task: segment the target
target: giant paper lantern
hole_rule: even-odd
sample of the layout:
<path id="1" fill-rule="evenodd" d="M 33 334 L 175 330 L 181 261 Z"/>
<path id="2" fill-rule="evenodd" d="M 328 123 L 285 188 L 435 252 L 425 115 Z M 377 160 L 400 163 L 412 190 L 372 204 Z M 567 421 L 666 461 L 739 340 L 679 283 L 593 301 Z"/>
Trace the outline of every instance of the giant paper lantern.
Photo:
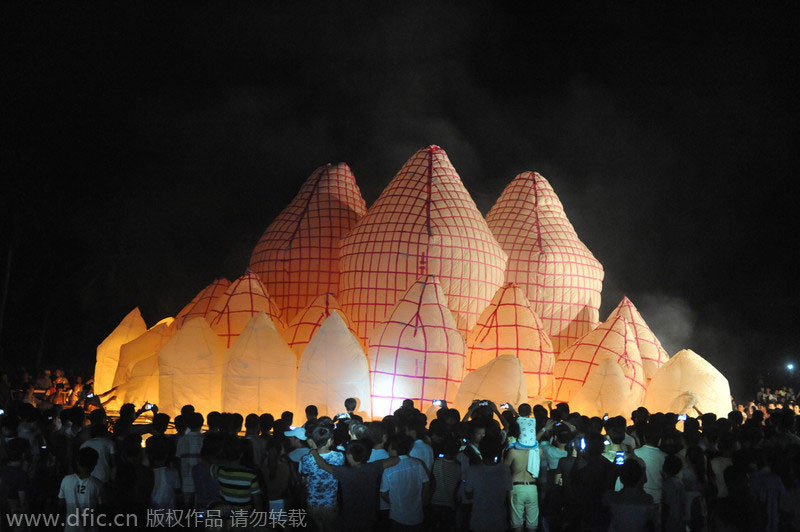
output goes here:
<path id="1" fill-rule="evenodd" d="M 506 257 L 443 150 L 435 145 L 420 150 L 408 160 L 363 217 L 341 243 L 339 300 L 344 311 L 356 326 L 360 337 L 364 340 L 383 321 L 406 291 L 421 277 L 427 274 L 436 275 L 461 333 L 466 336 L 503 281 Z"/>
<path id="2" fill-rule="evenodd" d="M 591 417 L 595 416 L 599 417 L 607 414 L 612 417 L 619 416 L 629 418 L 632 411 L 640 405 L 641 394 L 631 389 L 630 382 L 621 367 L 613 357 L 606 357 L 590 370 L 585 383 L 570 399 L 570 410 Z"/>
<path id="3" fill-rule="evenodd" d="M 220 278 L 211 283 L 201 291 L 177 314 L 172 326 L 174 330 L 180 329 L 184 323 L 198 317 L 203 317 L 210 321 L 211 316 L 210 314 L 216 302 L 225 292 L 230 285 L 230 281 L 224 278 Z"/>
<path id="4" fill-rule="evenodd" d="M 145 332 L 147 328 L 138 307 L 131 311 L 109 335 L 98 345 L 94 378 L 94 389 L 96 393 L 103 393 L 112 388 L 120 355 L 120 349 L 122 345 L 133 340 Z"/>
<path id="5" fill-rule="evenodd" d="M 228 351 L 225 364 L 222 392 L 222 409 L 227 412 L 237 412 L 242 414 L 271 412 L 277 416 L 285 410 L 294 411 L 295 402 L 297 358 L 276 329 L 270 318 L 263 312 L 254 315 Z"/>
<path id="6" fill-rule="evenodd" d="M 524 374 L 522 360 L 513 355 L 502 355 L 495 358 L 491 358 L 487 363 L 467 374 L 460 385 L 454 402 L 452 406 L 462 412 L 466 412 L 473 400 L 490 400 L 499 406 L 504 402 L 508 402 L 513 405 L 518 405 L 528 400 L 529 391 L 527 391 L 526 378 Z"/>
<path id="7" fill-rule="evenodd" d="M 339 280 L 339 241 L 366 211 L 366 206 L 351 170 L 345 162 L 334 165 L 330 164 L 316 169 L 303 185 L 295 198 L 268 227 L 255 247 L 250 260 L 250 269 L 259 275 L 271 296 L 282 311 L 287 322 L 319 295 L 338 290 Z"/>
<path id="8" fill-rule="evenodd" d="M 518 175 L 505 189 L 486 217 L 486 221 L 508 257 L 506 280 L 514 283 L 524 290 L 536 313 L 541 319 L 557 355 L 597 325 L 601 290 L 604 273 L 602 266 L 580 240 L 565 213 L 562 204 L 545 178 L 534 172 L 525 172 Z"/>
<path id="9" fill-rule="evenodd" d="M 303 351 L 313 336 L 330 314 L 335 312 L 339 314 L 353 334 L 357 335 L 355 328 L 341 309 L 338 302 L 332 293 L 327 293 L 317 297 L 305 308 L 294 317 L 282 334 L 289 346 L 296 354 L 299 361 Z"/>
<path id="10" fill-rule="evenodd" d="M 731 411 L 730 387 L 727 379 L 712 365 L 693 351 L 685 349 L 672 356 L 654 375 L 648 386 L 643 405 L 651 412 L 670 412 L 695 416 L 705 413 L 713 413 L 722 418 Z"/>
<path id="11" fill-rule="evenodd" d="M 252 317 L 262 311 L 266 313 L 278 328 L 283 329 L 286 325 L 281 316 L 280 310 L 274 303 L 256 274 L 248 271 L 245 275 L 234 281 L 217 301 L 209 313 L 210 318 L 209 323 L 212 329 L 224 340 L 226 347 L 230 347 Z"/>
<path id="12" fill-rule="evenodd" d="M 413 399 L 420 410 L 425 410 L 433 400 L 442 399 L 453 402 L 464 371 L 465 343 L 447 306 L 446 298 L 436 276 L 426 275 L 411 286 L 398 302 L 389 316 L 371 335 L 369 343 L 369 357 L 372 382 L 372 417 L 381 417 L 392 413 L 401 406 L 403 399 Z"/>
<path id="13" fill-rule="evenodd" d="M 158 352 L 159 395 L 158 405 L 160 410 L 174 416 L 178 414 L 184 405 L 193 404 L 197 412 L 206 413 L 221 408 L 221 388 L 225 347 L 224 341 L 213 331 L 204 318 L 199 317 L 187 322 Z"/>
<path id="14" fill-rule="evenodd" d="M 360 403 L 360 410 L 370 411 L 370 377 L 367 359 L 358 340 L 349 329 L 339 313 L 333 312 L 325 320 L 304 350 L 297 369 L 296 412 L 303 412 L 306 406 L 312 404 L 317 405 L 320 416 L 331 416 L 344 411 L 344 400 L 350 397 L 356 398 Z"/>
<path id="15" fill-rule="evenodd" d="M 648 326 L 637 309 L 627 297 L 624 297 L 615 310 L 611 313 L 610 317 L 619 316 L 624 317 L 628 322 L 634 334 L 635 338 L 640 354 L 646 378 L 648 383 L 654 374 L 669 358 L 669 356 Z"/>
<path id="16" fill-rule="evenodd" d="M 523 291 L 518 287 L 510 283 L 499 289 L 492 300 L 491 304 L 485 309 L 467 338 L 466 371 L 472 371 L 501 355 L 512 355 L 520 360 L 527 383 L 526 387 L 529 398 L 552 396 L 554 358 L 551 341 L 543 330 L 541 322 L 532 309 Z"/>
<path id="17" fill-rule="evenodd" d="M 130 372 L 135 364 L 158 353 L 159 349 L 177 332 L 176 329 L 170 328 L 168 324 L 160 322 L 135 339 L 121 346 L 119 360 L 117 370 L 114 379 L 114 387 L 128 380 Z"/>
<path id="18" fill-rule="evenodd" d="M 618 316 L 609 319 L 587 334 L 559 355 L 556 361 L 554 369 L 555 385 L 554 400 L 558 402 L 569 402 L 573 396 L 586 382 L 591 371 L 607 358 L 614 360 L 620 367 L 626 378 L 628 388 L 637 403 L 641 402 L 645 389 L 645 379 L 640 355 L 635 341 L 635 337 L 628 323 L 624 318 Z"/>

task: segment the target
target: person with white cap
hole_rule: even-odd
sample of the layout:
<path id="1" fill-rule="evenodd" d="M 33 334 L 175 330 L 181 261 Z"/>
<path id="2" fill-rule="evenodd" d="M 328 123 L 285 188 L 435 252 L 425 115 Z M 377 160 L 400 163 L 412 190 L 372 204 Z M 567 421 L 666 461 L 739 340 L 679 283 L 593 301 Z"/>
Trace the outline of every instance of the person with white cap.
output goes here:
<path id="1" fill-rule="evenodd" d="M 541 459 L 540 454 L 541 450 L 536 435 L 536 418 L 519 417 L 516 420 L 520 428 L 520 435 L 516 442 L 509 448 L 503 461 L 511 468 L 512 482 L 512 487 L 510 499 L 511 515 L 511 528 L 515 530 L 521 530 L 524 522 L 528 530 L 534 530 L 538 529 L 539 510 L 537 485 Z"/>
<path id="2" fill-rule="evenodd" d="M 289 459 L 294 463 L 299 465 L 301 458 L 310 452 L 310 451 L 305 442 L 307 441 L 306 430 L 302 427 L 297 427 L 283 433 L 288 439 L 288 448 L 293 449 L 287 453 Z"/>

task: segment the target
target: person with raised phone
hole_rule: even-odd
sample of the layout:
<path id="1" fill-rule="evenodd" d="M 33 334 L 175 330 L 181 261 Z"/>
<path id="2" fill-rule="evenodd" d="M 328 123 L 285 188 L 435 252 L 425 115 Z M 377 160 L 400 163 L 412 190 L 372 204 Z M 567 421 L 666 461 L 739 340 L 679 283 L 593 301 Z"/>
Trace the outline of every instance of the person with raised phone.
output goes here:
<path id="1" fill-rule="evenodd" d="M 329 473 L 338 481 L 342 499 L 340 522 L 342 530 L 355 531 L 366 531 L 373 530 L 378 518 L 378 501 L 375 495 L 379 490 L 381 479 L 384 469 L 397 465 L 401 460 L 396 456 L 368 463 L 372 448 L 372 442 L 366 439 L 358 439 L 350 441 L 345 456 L 348 466 L 342 466 L 332 465 L 323 459 L 319 452 L 313 439 L 309 440 L 310 453 L 319 468 Z"/>

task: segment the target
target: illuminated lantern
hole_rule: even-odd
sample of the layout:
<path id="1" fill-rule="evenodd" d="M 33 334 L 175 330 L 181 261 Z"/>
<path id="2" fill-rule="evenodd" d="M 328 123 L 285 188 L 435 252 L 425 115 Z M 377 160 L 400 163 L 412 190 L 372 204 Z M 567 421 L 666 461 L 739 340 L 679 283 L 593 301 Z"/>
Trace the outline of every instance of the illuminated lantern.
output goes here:
<path id="1" fill-rule="evenodd" d="M 466 371 L 472 371 L 501 355 L 512 355 L 520 360 L 527 383 L 526 387 L 529 398 L 552 396 L 554 357 L 550 340 L 542 329 L 542 324 L 533 311 L 523 291 L 515 285 L 509 283 L 499 289 L 492 300 L 491 304 L 485 309 L 467 338 Z"/>
<path id="2" fill-rule="evenodd" d="M 356 326 L 360 337 L 366 340 L 373 329 L 384 321 L 397 302 L 416 281 L 427 274 L 436 275 L 447 298 L 446 303 L 456 320 L 458 329 L 465 338 L 503 281 L 506 257 L 443 150 L 435 145 L 420 150 L 408 160 L 363 217 L 341 242 L 339 300 L 346 314 Z"/>
<path id="3" fill-rule="evenodd" d="M 626 319 L 633 332 L 641 357 L 646 378 L 648 383 L 659 367 L 660 368 L 669 358 L 669 356 L 648 326 L 634 305 L 627 297 L 623 297 L 621 302 L 609 317 L 613 317 L 620 316 Z"/>
<path id="4" fill-rule="evenodd" d="M 211 327 L 225 342 L 226 347 L 230 347 L 252 317 L 262 311 L 266 313 L 277 328 L 283 329 L 286 325 L 281 316 L 280 310 L 274 303 L 256 274 L 248 271 L 245 275 L 234 281 L 217 301 L 209 313 L 210 318 L 209 323 Z"/>
<path id="5" fill-rule="evenodd" d="M 221 408 L 221 389 L 225 346 L 224 341 L 213 331 L 204 318 L 197 317 L 188 322 L 159 350 L 158 357 L 159 391 L 159 410 L 175 417 L 184 405 L 193 404 L 197 412 L 206 413 Z"/>
<path id="6" fill-rule="evenodd" d="M 466 412 L 473 400 L 489 400 L 495 403 L 499 408 L 502 403 L 507 402 L 513 405 L 518 405 L 528 400 L 528 394 L 522 361 L 514 355 L 502 355 L 491 359 L 485 364 L 466 375 L 458 389 L 453 406 L 461 412 Z"/>
<path id="7" fill-rule="evenodd" d="M 720 417 L 725 417 L 732 409 L 729 381 L 712 365 L 693 351 L 685 349 L 672 356 L 654 375 L 648 386 L 643 405 L 652 413 L 657 412 L 696 415 L 707 413 L 713 413 Z"/>
<path id="8" fill-rule="evenodd" d="M 132 403 L 138 407 L 142 406 L 145 402 L 158 403 L 159 399 L 159 373 L 158 364 L 159 358 L 157 353 L 135 363 L 128 374 L 127 380 L 122 383 L 116 391 L 117 401 L 120 406 L 125 403 Z"/>
<path id="9" fill-rule="evenodd" d="M 338 302 L 332 293 L 327 293 L 317 297 L 304 309 L 295 315 L 289 325 L 282 333 L 285 340 L 296 354 L 299 360 L 306 346 L 327 317 L 334 312 L 339 313 L 353 334 L 357 335 L 355 328 L 341 309 Z"/>
<path id="10" fill-rule="evenodd" d="M 590 372 L 606 358 L 611 358 L 620 366 L 628 383 L 628 388 L 637 404 L 641 402 L 645 389 L 645 379 L 640 355 L 635 341 L 635 337 L 628 323 L 624 318 L 617 316 L 601 324 L 559 355 L 554 366 L 555 387 L 554 400 L 558 402 L 569 402 L 573 396 L 586 382 Z"/>
<path id="11" fill-rule="evenodd" d="M 540 317 L 557 355 L 592 329 L 598 322 L 601 289 L 604 274 L 602 266 L 580 240 L 564 212 L 562 204 L 545 178 L 534 172 L 525 172 L 516 176 L 503 192 L 486 217 L 486 221 L 508 257 L 506 280 L 514 283 L 524 290 L 536 313 Z"/>
<path id="12" fill-rule="evenodd" d="M 392 413 L 401 406 L 403 399 L 412 399 L 420 410 L 425 410 L 433 400 L 442 399 L 453 402 L 464 372 L 465 343 L 447 306 L 447 301 L 436 276 L 428 275 L 414 283 L 398 302 L 389 316 L 371 335 L 369 345 L 369 358 L 372 381 L 372 417 L 382 417 Z"/>
<path id="13" fill-rule="evenodd" d="M 346 234 L 366 211 L 366 206 L 351 170 L 345 162 L 334 165 L 330 164 L 317 168 L 305 182 L 294 199 L 267 228 L 253 251 L 250 261 L 250 269 L 258 275 L 288 322 L 315 298 L 321 294 L 338 291 L 339 281 L 339 252 L 340 238 Z"/>
<path id="14" fill-rule="evenodd" d="M 131 311 L 109 335 L 98 345 L 93 388 L 96 393 L 104 393 L 112 388 L 119 360 L 121 346 L 146 332 L 147 328 L 138 307 Z"/>
<path id="15" fill-rule="evenodd" d="M 205 317 L 207 321 L 211 318 L 210 313 L 216 302 L 225 292 L 230 285 L 230 281 L 224 278 L 215 280 L 195 296 L 196 297 L 180 311 L 176 317 L 172 325 L 174 330 L 180 329 L 184 323 L 198 317 Z"/>
<path id="16" fill-rule="evenodd" d="M 640 406 L 640 402 L 630 386 L 630 382 L 617 362 L 613 357 L 608 357 L 601 360 L 598 365 L 591 369 L 585 383 L 572 397 L 569 402 L 570 410 L 591 417 L 595 416 L 599 417 L 608 414 L 612 417 L 619 416 L 630 418 L 631 412 Z"/>
<path id="17" fill-rule="evenodd" d="M 129 373 L 138 362 L 157 354 L 159 350 L 177 331 L 169 326 L 167 322 L 160 322 L 132 341 L 122 345 L 120 352 L 118 367 L 114 379 L 114 386 L 118 386 L 129 379 Z"/>
<path id="18" fill-rule="evenodd" d="M 297 371 L 296 408 L 295 412 L 303 412 L 306 406 L 312 404 L 317 405 L 320 416 L 332 416 L 344 411 L 344 400 L 352 396 L 360 402 L 359 409 L 370 412 L 369 368 L 366 357 L 358 340 L 350 331 L 347 325 L 338 312 L 333 312 L 325 320 L 304 350 Z"/>
<path id="19" fill-rule="evenodd" d="M 263 312 L 254 315 L 228 351 L 224 371 L 222 394 L 222 407 L 224 412 L 237 412 L 242 414 L 271 412 L 278 417 L 285 410 L 294 411 L 295 402 L 297 357 L 275 328 L 270 318 Z"/>

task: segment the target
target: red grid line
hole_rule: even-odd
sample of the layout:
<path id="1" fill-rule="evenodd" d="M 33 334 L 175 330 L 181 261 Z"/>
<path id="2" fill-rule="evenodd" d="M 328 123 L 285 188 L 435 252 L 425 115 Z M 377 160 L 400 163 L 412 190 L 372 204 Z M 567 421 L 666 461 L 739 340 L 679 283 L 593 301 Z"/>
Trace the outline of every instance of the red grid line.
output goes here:
<path id="1" fill-rule="evenodd" d="M 186 305 L 176 317 L 170 327 L 174 330 L 178 330 L 187 322 L 197 317 L 205 317 L 209 322 L 214 318 L 211 313 L 218 298 L 223 295 L 230 285 L 230 281 L 223 278 L 214 281 L 196 295 L 190 304 Z"/>
<path id="2" fill-rule="evenodd" d="M 486 220 L 497 240 L 509 256 L 505 279 L 522 288 L 552 341 L 554 353 L 560 353 L 597 325 L 603 274 L 602 266 L 579 239 L 567 217 L 558 198 L 547 180 L 538 173 L 525 172 L 520 174 L 508 185 L 487 215 Z"/>
<path id="3" fill-rule="evenodd" d="M 259 312 L 264 311 L 279 331 L 284 329 L 286 325 L 281 316 L 280 310 L 272 300 L 258 277 L 255 273 L 248 271 L 245 275 L 233 282 L 217 302 L 213 311 L 214 317 L 210 323 L 211 327 L 225 342 L 226 347 L 230 347 L 243 330 L 252 317 Z"/>
<path id="4" fill-rule="evenodd" d="M 567 402 L 585 383 L 590 372 L 605 358 L 613 358 L 622 369 L 629 384 L 629 389 L 641 399 L 644 393 L 646 382 L 641 359 L 628 323 L 624 318 L 618 316 L 609 319 L 568 348 L 558 357 L 554 369 L 555 384 L 554 401 Z"/>
<path id="5" fill-rule="evenodd" d="M 351 170 L 344 162 L 334 165 L 330 164 L 316 169 L 303 185 L 295 198 L 266 229 L 251 255 L 250 269 L 259 275 L 270 295 L 281 310 L 286 320 L 290 321 L 314 299 L 321 294 L 338 291 L 339 281 L 339 252 L 340 238 L 350 230 L 366 211 L 366 206 Z"/>
<path id="6" fill-rule="evenodd" d="M 332 292 L 318 296 L 307 307 L 297 314 L 289 325 L 283 332 L 283 337 L 299 359 L 311 339 L 331 312 L 338 312 L 355 338 L 359 339 L 355 328 L 350 320 L 344 313 Z M 362 343 L 362 349 L 366 351 Z"/>
<path id="7" fill-rule="evenodd" d="M 609 318 L 620 316 L 626 319 L 633 332 L 637 346 L 639 350 L 647 382 L 651 380 L 656 371 L 669 360 L 669 355 L 663 348 L 657 338 L 646 323 L 638 310 L 627 297 L 623 297 L 623 299 L 614 311 L 610 314 Z"/>
<path id="8" fill-rule="evenodd" d="M 419 278 L 421 270 L 436 275 L 447 298 L 447 304 L 463 336 L 473 327 L 481 313 L 503 281 L 506 257 L 442 149 L 431 145 L 420 150 L 406 162 L 372 207 L 341 242 L 339 299 L 345 312 L 353 321 L 361 338 L 367 339 L 373 329 L 383 322 L 401 297 Z"/>
<path id="9" fill-rule="evenodd" d="M 414 284 L 402 297 L 387 320 L 374 331 L 369 347 L 369 360 L 371 379 L 372 417 L 381 417 L 392 413 L 406 399 L 413 399 L 422 410 L 436 399 L 454 400 L 463 375 L 465 345 L 454 319 L 445 303 L 445 298 L 437 278 L 432 275 L 427 275 Z"/>
<path id="10" fill-rule="evenodd" d="M 553 389 L 553 369 L 555 361 L 551 342 L 544 331 L 541 322 L 532 309 L 522 290 L 511 282 L 499 289 L 488 307 L 486 308 L 468 337 L 467 342 L 466 371 L 474 371 L 499 356 L 509 354 L 513 355 L 520 360 L 526 380 L 528 398 L 541 397 L 551 397 Z"/>

